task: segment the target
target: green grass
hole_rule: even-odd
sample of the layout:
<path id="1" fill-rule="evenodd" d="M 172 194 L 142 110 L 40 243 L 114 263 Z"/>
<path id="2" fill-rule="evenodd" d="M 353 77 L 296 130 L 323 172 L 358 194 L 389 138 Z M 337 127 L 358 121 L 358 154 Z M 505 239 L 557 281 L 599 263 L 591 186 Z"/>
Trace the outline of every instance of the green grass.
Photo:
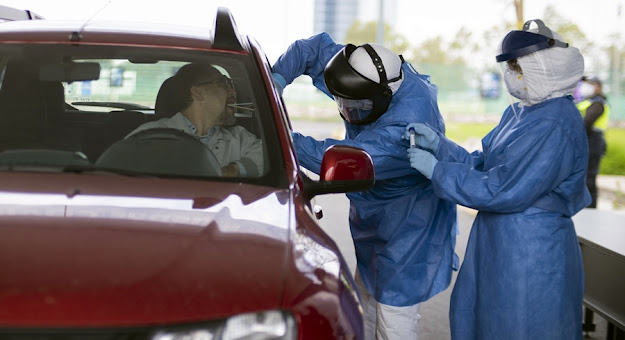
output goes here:
<path id="1" fill-rule="evenodd" d="M 625 129 L 619 129 L 613 128 L 606 131 L 607 152 L 601 163 L 600 173 L 608 175 L 625 175 Z"/>
<path id="2" fill-rule="evenodd" d="M 613 128 L 606 131 L 607 149 L 606 154 L 602 161 L 601 165 L 600 174 L 625 176 L 625 129 L 619 128 Z M 491 123 L 446 123 L 447 131 L 446 136 L 457 143 L 462 143 L 471 138 L 477 138 L 481 140 L 495 125 Z"/>
<path id="3" fill-rule="evenodd" d="M 450 139 L 458 143 L 462 143 L 471 138 L 477 138 L 480 140 L 497 125 L 493 123 L 452 123 L 446 123 L 446 136 Z M 472 149 L 467 151 L 473 151 Z"/>

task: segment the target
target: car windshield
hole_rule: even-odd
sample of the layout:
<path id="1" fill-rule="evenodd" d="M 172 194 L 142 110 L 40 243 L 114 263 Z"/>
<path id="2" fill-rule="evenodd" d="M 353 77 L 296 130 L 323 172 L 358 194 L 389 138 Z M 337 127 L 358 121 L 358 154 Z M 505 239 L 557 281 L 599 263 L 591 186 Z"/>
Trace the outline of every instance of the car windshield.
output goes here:
<path id="1" fill-rule="evenodd" d="M 265 184 L 275 183 L 284 167 L 281 152 L 268 152 L 267 145 L 279 145 L 273 117 L 266 90 L 257 66 L 252 65 L 249 55 L 222 52 L 192 51 L 144 47 L 31 44 L 1 44 L 0 50 L 0 171 L 64 171 L 115 174 L 127 176 L 189 177 L 258 182 Z M 190 100 L 173 77 L 184 65 L 197 63 L 208 64 L 221 73 L 221 77 L 207 82 L 206 91 L 218 91 L 219 86 L 224 86 L 232 93 L 225 102 L 220 102 L 222 114 L 235 116 L 226 123 L 209 126 L 205 133 L 199 132 L 188 116 L 181 113 Z M 233 173 L 226 171 L 233 162 L 239 169 Z"/>

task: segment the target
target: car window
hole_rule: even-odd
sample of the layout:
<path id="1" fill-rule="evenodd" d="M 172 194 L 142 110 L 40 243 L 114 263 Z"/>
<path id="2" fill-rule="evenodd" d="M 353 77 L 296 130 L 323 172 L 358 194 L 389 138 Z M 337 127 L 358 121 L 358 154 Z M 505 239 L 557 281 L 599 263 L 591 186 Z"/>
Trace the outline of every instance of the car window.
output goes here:
<path id="1" fill-rule="evenodd" d="M 156 96 L 161 85 L 166 79 L 174 75 L 178 69 L 186 63 L 177 61 L 160 61 L 154 64 L 135 64 L 126 59 L 103 59 L 91 60 L 84 59 L 73 61 L 77 63 L 95 62 L 100 65 L 99 79 L 81 81 L 63 82 L 65 99 L 68 104 L 86 111 L 109 111 L 117 105 L 122 109 L 133 106 L 144 109 L 147 114 L 153 113 Z"/>
<path id="2" fill-rule="evenodd" d="M 0 169 L 15 171 L 59 171 L 83 169 L 92 173 L 115 173 L 132 176 L 203 177 L 256 181 L 271 182 L 283 168 L 280 152 L 268 152 L 267 145 L 277 145 L 275 125 L 260 73 L 249 61 L 253 59 L 239 54 L 197 52 L 160 49 L 95 46 L 91 47 L 61 46 L 55 47 L 12 44 L 0 47 L 0 106 Z M 194 136 L 192 123 L 180 111 L 177 91 L 170 80 L 181 67 L 191 63 L 211 64 L 224 76 L 236 92 L 236 100 L 226 104 L 236 118 L 233 122 Z M 226 175 L 225 165 L 236 163 L 239 173 Z M 188 162 L 187 159 L 203 161 Z"/>

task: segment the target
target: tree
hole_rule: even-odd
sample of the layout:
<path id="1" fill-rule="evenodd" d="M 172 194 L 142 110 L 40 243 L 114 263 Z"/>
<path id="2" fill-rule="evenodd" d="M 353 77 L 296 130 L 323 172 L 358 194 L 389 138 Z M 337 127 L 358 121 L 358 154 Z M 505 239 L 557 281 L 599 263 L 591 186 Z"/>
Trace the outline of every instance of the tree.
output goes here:
<path id="1" fill-rule="evenodd" d="M 421 63 L 434 63 L 452 65 L 467 65 L 469 57 L 472 61 L 476 60 L 475 56 L 480 50 L 480 46 L 472 40 L 473 33 L 464 26 L 457 31 L 453 40 L 448 43 L 440 36 L 428 39 L 418 46 L 414 47 L 411 51 L 410 57 L 415 60 Z"/>
<path id="2" fill-rule="evenodd" d="M 444 42 L 442 36 L 435 36 L 434 38 L 430 38 L 424 41 L 418 46 L 411 49 L 411 52 L 408 58 L 415 61 L 419 63 L 440 64 L 445 64 L 449 63 L 448 54 L 444 46 Z"/>
<path id="3" fill-rule="evenodd" d="M 346 33 L 345 41 L 357 45 L 362 45 L 360 44 L 375 42 L 377 35 L 378 23 L 374 21 L 362 23 L 358 20 L 355 20 Z M 410 45 L 407 39 L 401 34 L 394 33 L 390 25 L 384 23 L 384 46 L 398 54 L 403 54 L 409 49 Z"/>
<path id="4" fill-rule="evenodd" d="M 521 30 L 524 24 L 524 11 L 523 0 L 513 0 L 513 2 L 515 9 L 517 22 L 516 25 L 516 29 Z"/>
<path id="5" fill-rule="evenodd" d="M 473 38 L 473 32 L 465 27 L 464 26 L 459 29 L 449 47 L 450 54 L 452 55 L 451 63 L 464 65 L 467 64 L 477 64 L 475 58 L 480 52 L 483 49 L 482 44 L 476 43 Z"/>
<path id="6" fill-rule="evenodd" d="M 608 40 L 611 41 L 611 44 L 602 48 L 607 58 L 606 62 L 597 69 L 606 70 L 610 70 L 602 74 L 598 74 L 610 87 L 610 93 L 622 93 L 625 88 L 625 74 L 622 70 L 625 65 L 625 45 L 621 41 L 622 37 L 618 32 L 610 35 Z M 595 71 L 594 73 L 599 73 Z"/>
<path id="7" fill-rule="evenodd" d="M 583 54 L 587 54 L 594 46 L 592 42 L 588 40 L 586 34 L 580 29 L 578 25 L 574 23 L 570 20 L 560 15 L 553 6 L 549 5 L 544 10 L 543 20 L 550 29 L 557 32 L 563 36 L 565 42 L 569 42 L 573 46 L 577 47 Z"/>

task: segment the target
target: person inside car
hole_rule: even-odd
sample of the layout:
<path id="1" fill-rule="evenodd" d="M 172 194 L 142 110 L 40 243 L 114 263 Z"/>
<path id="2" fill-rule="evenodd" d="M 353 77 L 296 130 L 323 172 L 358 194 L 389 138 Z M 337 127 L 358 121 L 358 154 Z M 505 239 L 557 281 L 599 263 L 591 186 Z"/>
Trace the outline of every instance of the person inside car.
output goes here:
<path id="1" fill-rule="evenodd" d="M 182 66 L 172 79 L 174 86 L 170 86 L 172 93 L 168 94 L 169 100 L 173 100 L 173 106 L 179 108 L 177 113 L 170 118 L 164 118 L 156 121 L 143 124 L 130 133 L 127 137 L 144 130 L 154 128 L 175 128 L 195 136 L 207 146 L 215 155 L 222 169 L 223 176 L 230 177 L 244 176 L 249 177 L 259 176 L 263 169 L 263 162 L 262 141 L 244 127 L 235 125 L 234 107 L 230 106 L 236 102 L 236 92 L 231 79 L 223 74 L 216 68 L 209 64 L 192 63 Z"/>

